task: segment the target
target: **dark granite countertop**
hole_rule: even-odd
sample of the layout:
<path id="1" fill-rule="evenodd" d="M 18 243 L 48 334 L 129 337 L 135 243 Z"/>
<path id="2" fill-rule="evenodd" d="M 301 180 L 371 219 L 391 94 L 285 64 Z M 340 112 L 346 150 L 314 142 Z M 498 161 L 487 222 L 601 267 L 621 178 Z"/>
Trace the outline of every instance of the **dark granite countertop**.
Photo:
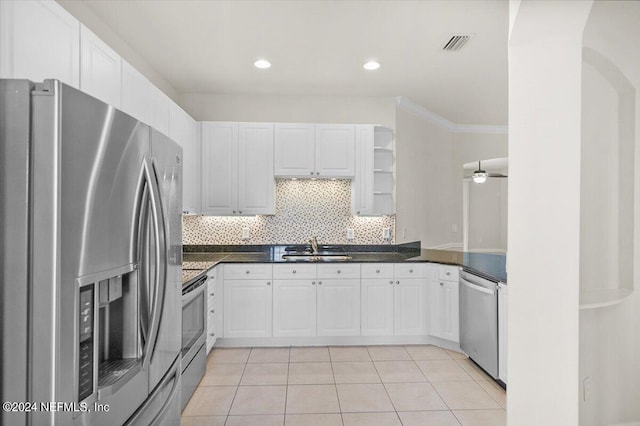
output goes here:
<path id="1" fill-rule="evenodd" d="M 420 249 L 420 242 L 395 245 L 336 245 L 353 258 L 342 262 L 369 263 L 428 262 L 462 266 L 466 270 L 496 281 L 506 282 L 505 259 L 505 254 L 477 253 L 470 253 L 458 251 L 429 249 Z M 291 245 L 216 246 L 203 246 L 185 245 L 183 249 L 183 282 L 187 282 L 199 274 L 195 271 L 204 271 L 220 263 L 295 263 L 290 260 L 285 260 L 282 256 L 286 253 L 285 248 Z"/>

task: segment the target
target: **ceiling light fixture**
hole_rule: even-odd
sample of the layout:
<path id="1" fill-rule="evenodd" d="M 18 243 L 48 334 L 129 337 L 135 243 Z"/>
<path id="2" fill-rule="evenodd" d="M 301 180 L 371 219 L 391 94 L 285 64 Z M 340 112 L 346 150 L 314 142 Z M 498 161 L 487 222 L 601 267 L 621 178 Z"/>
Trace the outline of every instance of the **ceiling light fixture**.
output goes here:
<path id="1" fill-rule="evenodd" d="M 478 161 L 478 170 L 474 171 L 473 175 L 472 173 L 472 178 L 473 182 L 480 184 L 484 183 L 487 179 L 488 175 L 486 171 L 482 170 L 481 167 L 480 161 Z"/>
<path id="2" fill-rule="evenodd" d="M 369 61 L 362 65 L 365 70 L 375 70 L 379 69 L 381 65 L 379 62 L 375 61 Z"/>
<path id="3" fill-rule="evenodd" d="M 259 59 L 261 60 L 257 60 L 254 62 L 254 66 L 261 69 L 266 69 L 271 67 L 271 63 L 268 61 L 264 59 Z"/>

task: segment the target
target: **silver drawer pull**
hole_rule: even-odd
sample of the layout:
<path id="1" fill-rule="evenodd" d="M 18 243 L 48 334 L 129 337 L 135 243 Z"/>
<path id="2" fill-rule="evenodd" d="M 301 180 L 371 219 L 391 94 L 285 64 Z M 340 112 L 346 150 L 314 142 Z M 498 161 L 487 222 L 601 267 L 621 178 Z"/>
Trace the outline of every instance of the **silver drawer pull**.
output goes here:
<path id="1" fill-rule="evenodd" d="M 393 285 L 393 283 L 394 283 L 392 279 L 391 281 L 390 279 L 389 284 Z"/>
<path id="2" fill-rule="evenodd" d="M 341 270 L 338 269 L 337 272 L 339 275 L 341 272 Z"/>
<path id="3" fill-rule="evenodd" d="M 380 273 L 380 270 L 378 269 L 376 269 L 376 273 Z"/>
<path id="4" fill-rule="evenodd" d="M 443 282 L 440 282 L 440 286 L 443 286 L 444 285 Z"/>
<path id="5" fill-rule="evenodd" d="M 245 271 L 247 275 L 248 274 L 250 273 L 250 270 L 247 270 Z"/>
<path id="6" fill-rule="evenodd" d="M 267 282 L 267 285 L 271 285 L 271 282 Z"/>
<path id="7" fill-rule="evenodd" d="M 292 272 L 293 274 L 297 274 L 295 273 L 298 271 L 294 270 Z"/>
<path id="8" fill-rule="evenodd" d="M 215 337 L 215 333 L 209 333 L 210 336 Z"/>
<path id="9" fill-rule="evenodd" d="M 212 292 L 211 291 L 210 296 L 214 296 L 215 294 L 216 293 Z"/>
<path id="10" fill-rule="evenodd" d="M 318 284 L 321 285 L 322 285 L 322 281 L 319 281 Z"/>
<path id="11" fill-rule="evenodd" d="M 316 281 L 312 281 L 312 285 L 315 285 L 316 283 Z"/>
<path id="12" fill-rule="evenodd" d="M 213 310 L 210 310 L 210 313 L 213 313 L 211 314 L 215 313 L 215 310 L 211 309 Z"/>
<path id="13" fill-rule="evenodd" d="M 413 273 L 413 269 L 409 269 L 409 273 Z"/>
<path id="14" fill-rule="evenodd" d="M 399 285 L 400 283 L 400 282 L 398 279 L 396 282 L 396 285 Z"/>

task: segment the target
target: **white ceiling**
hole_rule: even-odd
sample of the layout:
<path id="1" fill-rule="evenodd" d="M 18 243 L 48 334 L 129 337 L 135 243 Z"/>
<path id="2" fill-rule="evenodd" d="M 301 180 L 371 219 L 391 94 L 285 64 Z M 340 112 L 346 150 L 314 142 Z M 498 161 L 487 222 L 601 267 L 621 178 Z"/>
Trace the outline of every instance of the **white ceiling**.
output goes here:
<path id="1" fill-rule="evenodd" d="M 508 1 L 152 1 L 93 1 L 84 3 L 180 93 L 377 96 L 406 96 L 434 112 L 458 124 L 507 125 L 507 57 Z M 471 33 L 475 36 L 459 52 L 445 52 L 440 49 L 453 33 Z M 376 72 L 364 71 L 361 64 L 372 58 L 381 62 L 382 67 Z M 259 58 L 266 58 L 273 64 L 269 70 L 254 69 L 253 62 Z"/>

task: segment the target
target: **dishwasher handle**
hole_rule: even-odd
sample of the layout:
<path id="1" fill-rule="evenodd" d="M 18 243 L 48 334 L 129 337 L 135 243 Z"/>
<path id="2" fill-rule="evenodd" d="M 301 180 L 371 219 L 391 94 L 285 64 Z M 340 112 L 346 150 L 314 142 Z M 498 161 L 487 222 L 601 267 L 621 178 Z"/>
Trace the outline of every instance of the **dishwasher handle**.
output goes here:
<path id="1" fill-rule="evenodd" d="M 495 295 L 495 290 L 492 290 L 482 286 L 474 284 L 468 281 L 461 277 L 460 278 L 460 284 L 468 287 L 473 290 L 481 292 L 487 294 L 491 295 Z"/>

